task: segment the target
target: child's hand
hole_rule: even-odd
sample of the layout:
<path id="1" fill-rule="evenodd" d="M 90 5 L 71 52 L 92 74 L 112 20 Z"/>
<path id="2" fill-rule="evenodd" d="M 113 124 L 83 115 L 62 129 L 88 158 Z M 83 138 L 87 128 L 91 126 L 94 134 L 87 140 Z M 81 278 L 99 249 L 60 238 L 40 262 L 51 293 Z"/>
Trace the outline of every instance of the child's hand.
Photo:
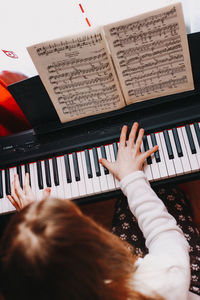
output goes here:
<path id="1" fill-rule="evenodd" d="M 7 197 L 13 205 L 18 211 L 25 207 L 27 205 L 36 200 L 36 197 L 32 191 L 32 190 L 29 183 L 29 173 L 26 173 L 24 182 L 23 191 L 20 185 L 19 178 L 17 174 L 14 175 L 14 180 L 11 185 L 11 195 L 7 195 Z M 43 192 L 43 199 L 46 198 L 50 195 L 50 188 L 46 188 Z"/>
<path id="2" fill-rule="evenodd" d="M 117 159 L 115 162 L 110 162 L 103 158 L 98 161 L 111 172 L 118 180 L 122 180 L 125 176 L 135 171 L 142 170 L 143 164 L 146 158 L 158 150 L 158 145 L 155 146 L 151 149 L 143 153 L 140 152 L 140 148 L 141 146 L 144 133 L 144 129 L 140 129 L 136 142 L 135 141 L 136 134 L 138 127 L 138 123 L 134 123 L 130 132 L 128 141 L 127 142 L 127 147 L 126 144 L 127 126 L 123 126 L 120 137 L 120 141 L 118 150 Z"/>

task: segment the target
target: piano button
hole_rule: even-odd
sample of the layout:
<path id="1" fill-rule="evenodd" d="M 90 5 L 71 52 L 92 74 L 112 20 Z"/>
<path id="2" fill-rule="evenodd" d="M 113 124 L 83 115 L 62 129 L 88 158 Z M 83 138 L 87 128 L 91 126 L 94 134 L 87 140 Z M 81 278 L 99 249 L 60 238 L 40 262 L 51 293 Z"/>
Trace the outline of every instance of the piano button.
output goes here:
<path id="1" fill-rule="evenodd" d="M 169 137 L 168 130 L 164 130 L 163 133 L 164 134 L 164 138 L 166 145 L 167 150 L 169 158 L 169 159 L 173 159 L 174 157 L 173 151 L 172 149 L 171 142 Z"/>
<path id="2" fill-rule="evenodd" d="M 21 188 L 23 188 L 23 182 L 22 175 L 22 171 L 21 166 L 17 166 L 17 173 L 18 175 Z"/>
<path id="3" fill-rule="evenodd" d="M 114 144 L 113 142 L 113 147 L 115 160 L 117 160 L 118 146 L 116 142 Z"/>
<path id="4" fill-rule="evenodd" d="M 40 190 L 41 188 L 41 191 L 44 187 L 42 173 L 41 161 L 37 161 L 36 164 L 37 170 L 38 184 Z"/>
<path id="5" fill-rule="evenodd" d="M 150 134 L 151 138 L 152 146 L 158 145 L 157 142 L 156 137 L 154 133 L 152 133 Z M 155 159 L 157 163 L 161 161 L 160 160 L 159 150 L 158 150 L 154 153 Z"/>
<path id="6" fill-rule="evenodd" d="M 164 134 L 165 133 L 162 132 L 158 133 L 163 151 L 164 157 L 166 164 L 167 169 L 169 177 L 173 177 L 177 175 L 176 174 L 174 166 L 173 159 L 169 159 L 169 157 L 166 144 L 164 136 Z"/>
<path id="7" fill-rule="evenodd" d="M 30 169 L 30 165 L 28 163 L 24 165 L 25 172 L 26 173 L 24 174 L 29 173 L 29 183 L 31 187 L 31 178 Z"/>
<path id="8" fill-rule="evenodd" d="M 101 150 L 101 157 L 107 159 L 106 153 L 105 146 L 102 145 L 100 148 Z M 109 172 L 107 168 L 103 167 L 105 175 L 108 174 L 109 174 Z"/>
<path id="9" fill-rule="evenodd" d="M 5 169 L 5 183 L 6 191 L 6 195 L 11 195 L 11 190 L 10 175 L 10 171 L 7 167 L 7 169 Z"/>
<path id="10" fill-rule="evenodd" d="M 196 149 L 192 135 L 191 131 L 190 126 L 188 123 L 185 127 L 186 132 L 188 139 L 190 147 L 192 154 L 195 154 L 196 153 Z"/>
<path id="11" fill-rule="evenodd" d="M 54 175 L 52 158 L 50 159 L 49 160 L 49 164 L 51 179 L 51 197 L 58 198 L 57 188 L 54 181 Z"/>
<path id="12" fill-rule="evenodd" d="M 50 170 L 49 161 L 47 158 L 45 161 L 44 159 L 45 173 L 46 183 L 47 187 L 51 187 L 51 181 Z"/>
<path id="13" fill-rule="evenodd" d="M 72 182 L 71 173 L 69 161 L 69 158 L 67 154 L 65 154 L 64 157 L 65 166 L 66 174 L 67 182 L 70 183 Z"/>
<path id="14" fill-rule="evenodd" d="M 67 177 L 65 163 L 65 155 L 60 157 L 61 169 L 62 174 L 63 182 L 64 195 L 65 199 L 70 199 L 72 198 L 71 191 L 71 183 L 68 183 L 67 181 Z"/>
<path id="15" fill-rule="evenodd" d="M 174 140 L 172 130 L 168 130 L 169 136 L 171 142 L 172 150 L 174 154 L 174 158 L 173 160 L 176 173 L 176 175 L 183 175 L 184 173 L 181 160 L 180 157 L 178 157 L 176 150 L 176 146 Z"/>
<path id="16" fill-rule="evenodd" d="M 144 152 L 145 152 L 149 150 L 149 146 L 148 142 L 147 137 L 145 134 L 143 137 Z M 150 155 L 147 159 L 147 163 L 148 165 L 152 164 L 152 160 Z"/>
<path id="17" fill-rule="evenodd" d="M 198 140 L 199 148 L 200 146 L 200 131 L 199 124 L 196 122 L 195 121 L 194 126 L 195 130 L 197 139 Z"/>
<path id="18" fill-rule="evenodd" d="M 100 164 L 99 163 L 100 167 L 101 175 L 99 178 L 100 182 L 101 190 L 103 192 L 109 191 L 108 186 L 107 180 L 106 176 L 104 172 L 104 167 Z M 102 155 L 100 147 L 97 147 L 97 151 L 99 159 L 100 158 L 102 158 Z"/>
<path id="19" fill-rule="evenodd" d="M 160 173 L 160 178 L 163 179 L 168 178 L 168 174 L 166 164 L 164 157 L 163 151 L 158 133 L 155 134 L 156 138 L 157 144 L 159 147 L 160 162 L 158 162 L 158 165 Z"/>
<path id="20" fill-rule="evenodd" d="M 92 183 L 92 179 L 88 177 L 87 164 L 86 166 L 85 152 L 83 151 L 80 152 L 82 162 L 84 177 L 86 189 L 87 195 L 90 195 L 94 194 L 93 186 Z"/>
<path id="21" fill-rule="evenodd" d="M 191 167 L 189 160 L 188 154 L 186 149 L 184 140 L 181 128 L 177 128 L 178 135 L 180 140 L 180 143 L 182 148 L 183 156 L 181 157 L 180 158 L 182 162 L 183 169 L 185 174 L 191 173 L 192 170 Z"/>
<path id="22" fill-rule="evenodd" d="M 82 163 L 81 154 L 82 153 L 78 152 L 77 155 L 78 162 L 80 174 L 80 181 L 78 183 L 79 190 L 80 196 L 86 196 L 87 194 L 86 189 L 86 185 L 85 180 L 83 167 Z"/>
<path id="23" fill-rule="evenodd" d="M 160 175 L 158 165 L 155 158 L 155 154 L 152 154 L 151 156 L 152 162 L 151 167 L 152 175 L 154 180 L 158 180 L 160 179 Z M 150 135 L 148 135 L 147 138 L 150 149 L 153 147 Z"/>
<path id="24" fill-rule="evenodd" d="M 91 167 L 91 163 L 88 149 L 87 149 L 85 150 L 84 151 L 85 155 L 85 159 L 87 168 L 88 178 L 92 178 L 93 176 Z"/>
<path id="25" fill-rule="evenodd" d="M 2 174 L 2 170 L 0 170 L 0 198 L 3 198 L 3 187 Z"/>
<path id="26" fill-rule="evenodd" d="M 59 177 L 58 173 L 57 158 L 55 157 L 52 158 L 53 172 L 54 178 L 54 182 L 56 186 L 59 185 Z"/>
<path id="27" fill-rule="evenodd" d="M 80 181 L 80 175 L 78 163 L 77 156 L 76 152 L 73 152 L 72 154 L 73 160 L 73 164 L 75 173 L 75 177 L 76 181 Z"/>
<path id="28" fill-rule="evenodd" d="M 97 193 L 99 193 L 101 191 L 99 178 L 96 174 L 95 169 L 95 165 L 93 157 L 92 153 L 93 155 L 92 149 L 90 149 L 89 152 L 90 159 L 91 163 L 91 167 L 93 176 L 92 180 L 94 192 Z"/>
<path id="29" fill-rule="evenodd" d="M 197 151 L 196 156 L 199 166 L 200 168 L 200 146 L 199 146 L 195 130 L 194 125 L 190 125 L 192 135 L 194 140 L 195 146 Z"/>
<path id="30" fill-rule="evenodd" d="M 108 182 L 108 186 L 109 190 L 115 190 L 116 188 L 114 177 L 111 173 L 107 173 L 109 174 L 106 174 L 107 182 Z M 108 144 L 106 147 L 105 145 L 106 157 L 107 155 L 107 160 L 111 162 L 111 159 L 110 152 Z"/>
<path id="31" fill-rule="evenodd" d="M 69 154 L 69 160 L 71 173 L 72 177 L 71 188 L 72 194 L 72 198 L 74 198 L 79 197 L 79 193 L 78 186 L 77 182 L 75 178 L 75 173 L 73 163 L 73 159 L 72 154 Z"/>
<path id="32" fill-rule="evenodd" d="M 101 174 L 99 163 L 99 160 L 97 150 L 94 146 L 92 149 L 92 152 L 94 161 L 96 176 L 100 176 Z"/>
<path id="33" fill-rule="evenodd" d="M 189 142 L 185 127 L 181 127 L 182 132 L 186 148 L 192 171 L 192 172 L 196 172 L 200 169 L 199 168 L 197 160 L 196 155 L 191 153 L 190 145 Z"/>
<path id="34" fill-rule="evenodd" d="M 116 160 L 114 152 L 114 146 L 112 145 L 107 146 L 109 147 L 110 153 L 111 162 L 115 162 Z M 114 176 L 115 185 L 117 189 L 120 187 L 119 182 Z"/>
<path id="35" fill-rule="evenodd" d="M 172 130 L 173 136 L 175 143 L 178 156 L 178 157 L 182 157 L 183 155 L 182 149 L 181 147 L 180 140 L 178 134 L 177 128 L 173 128 Z"/>
<path id="36" fill-rule="evenodd" d="M 146 176 L 149 181 L 153 181 L 153 177 L 151 169 L 151 165 L 149 164 L 147 164 L 147 160 L 146 159 L 143 165 L 143 170 Z M 145 151 L 144 147 L 144 143 L 142 140 L 141 149 L 141 153 L 144 153 Z"/>
<path id="37" fill-rule="evenodd" d="M 61 156 L 57 157 L 57 163 L 58 171 L 59 181 L 59 185 L 55 186 L 57 187 L 57 194 L 59 199 L 65 199 L 64 188 L 63 177 L 62 170 L 61 157 L 59 157 Z"/>

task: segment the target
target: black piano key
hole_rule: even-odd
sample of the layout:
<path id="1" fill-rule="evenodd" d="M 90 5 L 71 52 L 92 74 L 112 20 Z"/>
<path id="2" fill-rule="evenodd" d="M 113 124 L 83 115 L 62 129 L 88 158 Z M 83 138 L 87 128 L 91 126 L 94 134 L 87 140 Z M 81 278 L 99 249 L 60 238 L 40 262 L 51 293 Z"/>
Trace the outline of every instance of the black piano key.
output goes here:
<path id="1" fill-rule="evenodd" d="M 0 170 L 0 198 L 3 198 L 3 187 L 2 174 L 2 170 Z"/>
<path id="2" fill-rule="evenodd" d="M 46 183 L 47 187 L 51 187 L 52 186 L 51 183 L 51 178 L 50 171 L 49 160 L 47 159 L 48 160 L 44 160 L 45 172 L 46 179 Z"/>
<path id="3" fill-rule="evenodd" d="M 100 147 L 101 151 L 102 158 L 103 158 L 107 159 L 106 150 L 105 152 L 105 148 L 103 145 Z M 105 175 L 109 174 L 109 173 L 108 169 L 104 167 L 104 173 Z"/>
<path id="4" fill-rule="evenodd" d="M 197 122 L 195 122 L 194 125 L 195 130 L 197 138 L 199 145 L 200 147 L 200 130 L 199 126 Z"/>
<path id="5" fill-rule="evenodd" d="M 113 144 L 113 148 L 114 152 L 115 160 L 117 160 L 118 146 L 116 142 L 114 143 Z"/>
<path id="6" fill-rule="evenodd" d="M 84 151 L 86 162 L 88 177 L 88 178 L 92 178 L 93 176 L 91 167 L 91 163 L 89 153 L 89 152 L 87 149 L 85 150 Z"/>
<path id="7" fill-rule="evenodd" d="M 41 161 L 37 161 L 36 166 L 37 164 L 37 173 L 38 181 L 39 189 L 43 189 L 44 188 L 43 181 L 42 172 Z"/>
<path id="8" fill-rule="evenodd" d="M 98 155 L 97 150 L 94 146 L 92 149 L 94 161 L 95 167 L 96 176 L 101 176 L 101 173 L 100 168 Z"/>
<path id="9" fill-rule="evenodd" d="M 185 127 L 189 143 L 191 151 L 192 155 L 193 154 L 197 153 L 196 149 L 192 135 L 190 127 L 191 126 L 187 124 Z"/>
<path id="10" fill-rule="evenodd" d="M 18 175 L 21 188 L 23 188 L 23 184 L 22 175 L 22 171 L 21 166 L 17 166 L 17 173 Z"/>
<path id="11" fill-rule="evenodd" d="M 59 176 L 58 172 L 57 159 L 58 158 L 54 157 L 52 159 L 53 170 L 54 180 L 55 185 L 58 186 L 60 184 L 59 181 Z"/>
<path id="12" fill-rule="evenodd" d="M 73 152 L 72 155 L 74 168 L 74 172 L 76 181 L 80 181 L 80 173 L 78 164 L 78 160 L 76 152 Z"/>
<path id="13" fill-rule="evenodd" d="M 31 177 L 30 168 L 29 164 L 25 164 L 25 174 L 28 173 L 29 173 L 29 184 L 31 187 Z"/>
<path id="14" fill-rule="evenodd" d="M 183 155 L 182 149 L 180 141 L 178 134 L 177 128 L 173 128 L 172 131 L 176 147 L 177 151 L 178 157 L 182 157 Z"/>
<path id="15" fill-rule="evenodd" d="M 11 191 L 10 180 L 10 173 L 9 169 L 5 169 L 5 181 L 6 191 L 6 195 L 11 195 Z"/>
<path id="16" fill-rule="evenodd" d="M 174 156 L 170 140 L 168 131 L 166 130 L 163 131 L 163 132 L 166 146 L 168 154 L 169 159 L 173 159 L 174 157 Z"/>
<path id="17" fill-rule="evenodd" d="M 158 145 L 157 142 L 156 137 L 154 133 L 151 133 L 151 136 L 150 134 L 152 143 L 153 146 Z M 156 162 L 160 162 L 161 160 L 159 152 L 159 150 L 157 150 L 154 154 L 156 161 Z"/>
<path id="18" fill-rule="evenodd" d="M 147 137 L 145 134 L 143 137 L 143 143 L 145 152 L 149 150 L 149 146 L 148 142 Z M 147 163 L 148 165 L 152 164 L 152 160 L 150 155 L 147 159 Z"/>
<path id="19" fill-rule="evenodd" d="M 72 181 L 71 170 L 70 169 L 69 158 L 67 154 L 65 154 L 64 157 L 65 167 L 66 171 L 66 175 L 67 183 L 71 183 Z"/>

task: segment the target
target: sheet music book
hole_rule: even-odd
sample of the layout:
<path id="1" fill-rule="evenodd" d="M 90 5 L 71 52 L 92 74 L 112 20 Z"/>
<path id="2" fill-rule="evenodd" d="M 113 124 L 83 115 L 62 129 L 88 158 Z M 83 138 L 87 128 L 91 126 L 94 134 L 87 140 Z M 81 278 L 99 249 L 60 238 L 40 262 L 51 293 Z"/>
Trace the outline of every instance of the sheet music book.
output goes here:
<path id="1" fill-rule="evenodd" d="M 191 65 L 186 32 L 181 3 L 177 3 L 166 7 L 131 18 L 107 25 L 92 31 L 34 45 L 27 48 L 30 55 L 38 71 L 40 77 L 46 89 L 62 123 L 85 117 L 118 109 L 130 104 L 172 94 L 178 93 L 194 89 Z"/>

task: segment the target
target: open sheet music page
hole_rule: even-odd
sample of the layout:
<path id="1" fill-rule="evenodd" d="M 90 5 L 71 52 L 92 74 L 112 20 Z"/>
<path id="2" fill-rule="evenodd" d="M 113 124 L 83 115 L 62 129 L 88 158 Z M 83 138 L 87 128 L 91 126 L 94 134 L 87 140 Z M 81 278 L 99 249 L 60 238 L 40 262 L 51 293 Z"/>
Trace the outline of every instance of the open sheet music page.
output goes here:
<path id="1" fill-rule="evenodd" d="M 62 123 L 88 116 L 115 110 L 125 106 L 125 104 L 116 76 L 115 72 L 100 29 L 86 33 L 42 43 L 27 48 L 27 49 L 36 67 L 40 77 L 48 93 Z"/>
<path id="2" fill-rule="evenodd" d="M 113 60 L 115 65 L 125 98 L 126 103 L 129 104 L 141 101 L 194 89 L 190 59 L 185 26 L 183 17 L 182 8 L 180 2 L 172 5 L 125 20 L 104 26 L 106 38 L 110 47 Z"/>

